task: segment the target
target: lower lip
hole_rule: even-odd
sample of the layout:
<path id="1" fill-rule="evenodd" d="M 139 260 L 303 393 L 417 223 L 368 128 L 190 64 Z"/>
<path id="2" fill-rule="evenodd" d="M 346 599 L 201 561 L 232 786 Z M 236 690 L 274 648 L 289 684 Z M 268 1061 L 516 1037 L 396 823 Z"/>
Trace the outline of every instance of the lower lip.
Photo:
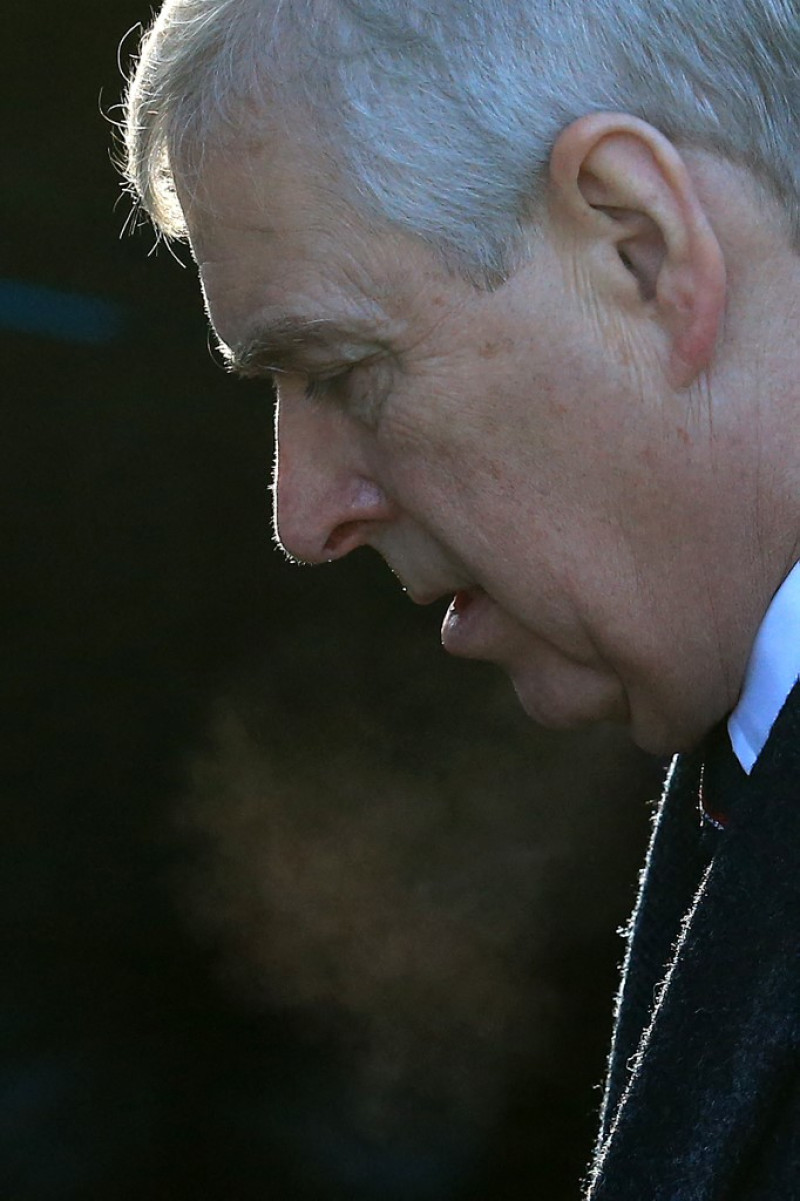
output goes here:
<path id="1" fill-rule="evenodd" d="M 487 594 L 478 588 L 456 592 L 443 621 L 441 634 L 442 644 L 445 650 L 452 655 L 463 657 L 484 657 L 488 648 L 488 634 L 487 621 L 494 606 Z"/>

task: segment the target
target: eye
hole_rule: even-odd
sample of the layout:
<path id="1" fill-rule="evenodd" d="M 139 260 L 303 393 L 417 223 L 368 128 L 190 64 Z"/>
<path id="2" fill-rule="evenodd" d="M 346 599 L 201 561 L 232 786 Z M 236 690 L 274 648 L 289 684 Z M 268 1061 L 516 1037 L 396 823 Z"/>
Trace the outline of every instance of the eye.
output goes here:
<path id="1" fill-rule="evenodd" d="M 304 398 L 309 401 L 320 402 L 334 396 L 340 384 L 347 372 L 338 375 L 323 377 L 307 377 L 304 389 Z"/>
<path id="2" fill-rule="evenodd" d="M 373 428 L 377 425 L 380 412 L 389 392 L 388 364 L 380 359 L 357 364 L 333 374 L 316 376 L 305 376 L 304 398 L 311 402 L 333 404 L 362 424 Z"/>

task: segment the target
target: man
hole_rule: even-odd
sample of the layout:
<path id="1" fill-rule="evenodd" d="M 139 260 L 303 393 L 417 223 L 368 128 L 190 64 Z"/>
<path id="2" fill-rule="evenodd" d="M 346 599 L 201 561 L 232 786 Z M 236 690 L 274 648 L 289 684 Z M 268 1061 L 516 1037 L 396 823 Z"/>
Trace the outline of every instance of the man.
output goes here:
<path id="1" fill-rule="evenodd" d="M 276 382 L 275 536 L 290 557 L 314 564 L 368 544 L 380 552 L 417 603 L 452 596 L 442 633 L 446 650 L 501 663 L 533 719 L 558 727 L 606 719 L 626 722 L 639 745 L 659 753 L 680 751 L 658 819 L 631 931 L 598 1144 L 587 1187 L 591 1199 L 787 1198 L 800 1192 L 800 694 L 790 692 L 800 670 L 800 548 L 800 471 L 796 419 L 800 365 L 800 166 L 796 130 L 800 69 L 800 12 L 795 0 L 442 0 L 430 4 L 356 0 L 167 0 L 144 45 L 127 101 L 127 172 L 139 197 L 165 233 L 189 236 L 211 318 L 232 368 Z"/>

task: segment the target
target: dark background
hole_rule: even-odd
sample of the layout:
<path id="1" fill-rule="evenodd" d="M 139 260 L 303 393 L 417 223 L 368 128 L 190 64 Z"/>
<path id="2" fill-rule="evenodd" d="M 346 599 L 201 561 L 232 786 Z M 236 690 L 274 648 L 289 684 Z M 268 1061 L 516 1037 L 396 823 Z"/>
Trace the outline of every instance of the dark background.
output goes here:
<path id="1" fill-rule="evenodd" d="M 267 487 L 271 453 L 270 398 L 260 386 L 233 383 L 213 362 L 191 265 L 182 270 L 149 231 L 119 238 L 129 208 L 109 159 L 122 34 L 150 10 L 134 0 L 43 0 L 7 8 L 3 18 L 4 151 L 0 334 L 3 346 L 4 672 L 0 1017 L 0 1193 L 6 1201 L 273 1199 L 409 1201 L 576 1197 L 591 1140 L 620 946 L 615 930 L 629 913 L 658 771 L 610 731 L 555 737 L 532 728 L 493 668 L 447 660 L 438 647 L 439 613 L 415 610 L 370 554 L 313 573 L 286 565 L 271 547 Z"/>

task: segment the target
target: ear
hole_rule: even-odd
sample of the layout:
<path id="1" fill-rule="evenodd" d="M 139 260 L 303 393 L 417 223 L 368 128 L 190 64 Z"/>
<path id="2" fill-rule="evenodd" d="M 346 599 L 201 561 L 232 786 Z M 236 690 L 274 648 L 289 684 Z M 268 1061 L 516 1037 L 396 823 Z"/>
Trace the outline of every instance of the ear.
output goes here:
<path id="1" fill-rule="evenodd" d="M 639 303 L 658 319 L 666 335 L 669 349 L 668 374 L 673 387 L 686 387 L 710 365 L 725 309 L 726 275 L 724 256 L 685 162 L 676 147 L 653 126 L 623 113 L 599 113 L 580 118 L 561 132 L 550 159 L 551 196 L 557 221 L 567 221 L 579 237 L 612 249 L 614 266 L 636 279 Z"/>

